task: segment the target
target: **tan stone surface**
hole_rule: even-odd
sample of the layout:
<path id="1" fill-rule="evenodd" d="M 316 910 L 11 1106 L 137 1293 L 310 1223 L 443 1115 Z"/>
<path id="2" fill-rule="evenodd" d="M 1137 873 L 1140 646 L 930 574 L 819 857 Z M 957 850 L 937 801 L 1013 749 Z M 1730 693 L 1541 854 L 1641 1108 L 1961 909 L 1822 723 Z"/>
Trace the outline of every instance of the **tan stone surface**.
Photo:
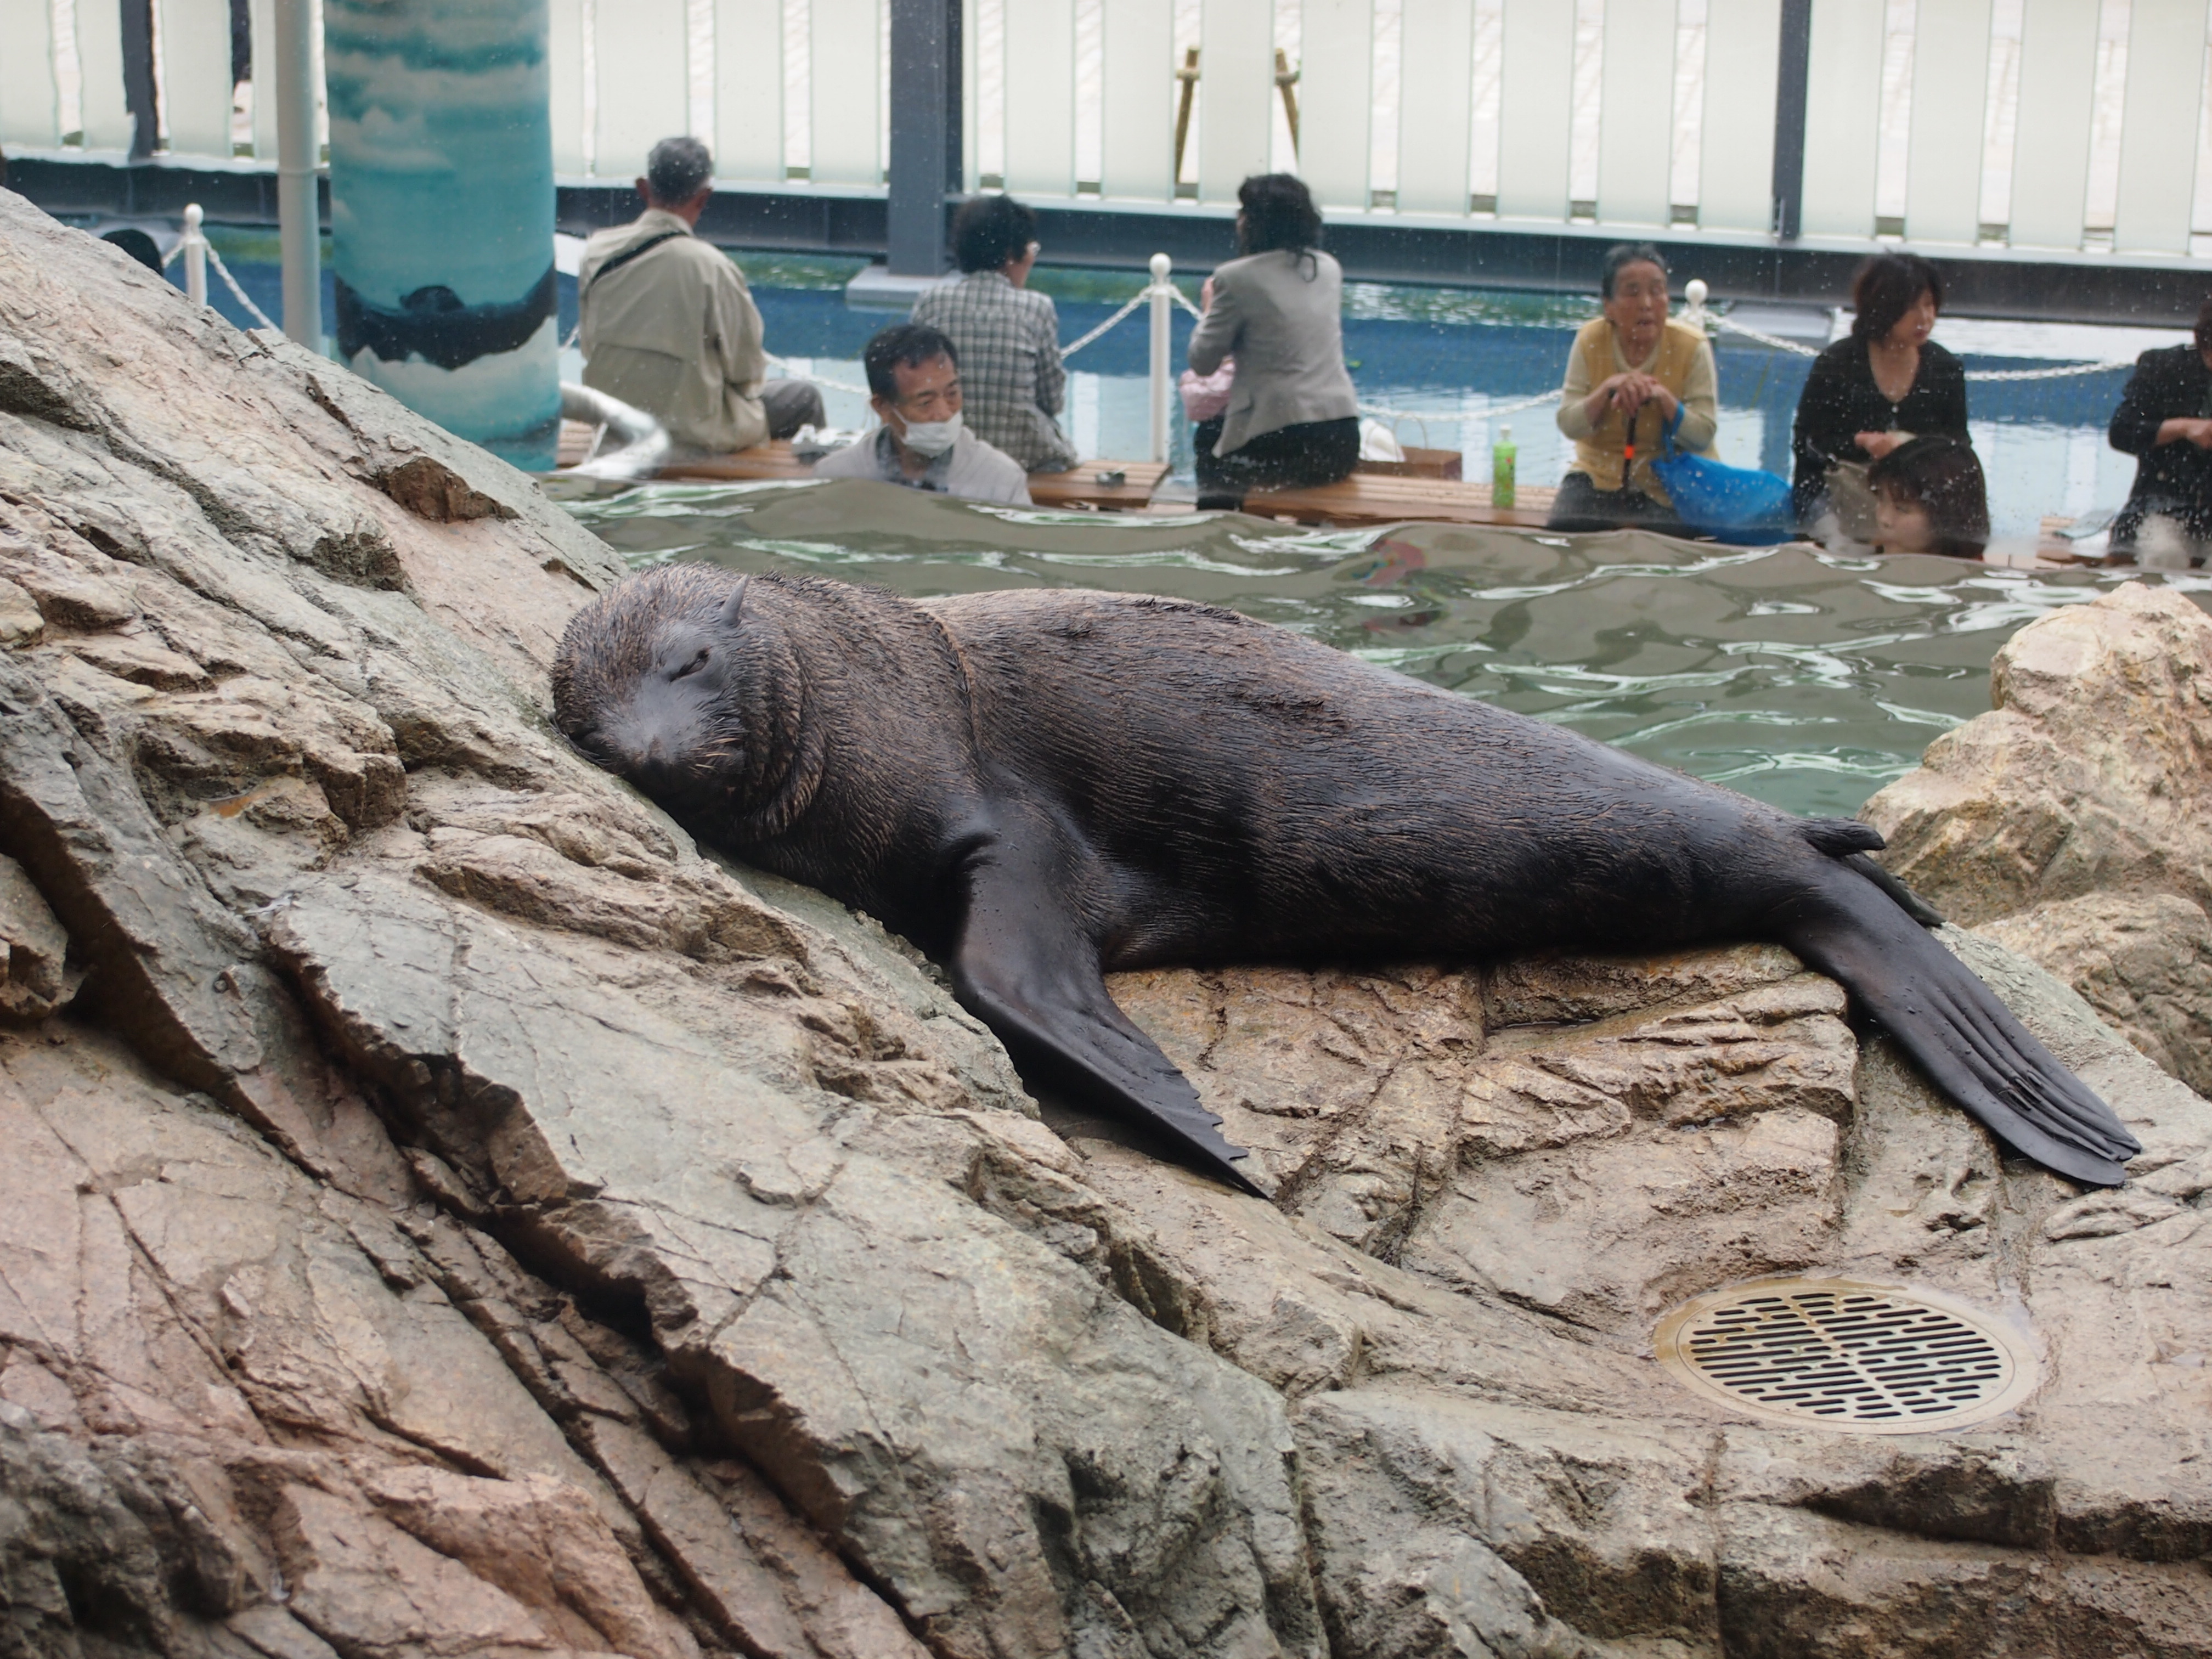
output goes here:
<path id="1" fill-rule="evenodd" d="M 2072 986 L 2103 1018 L 2155 1063 L 2201 1093 L 2212 1091 L 2212 921 L 2197 902 L 2171 892 L 2100 892 L 2048 902 L 1982 925 L 1978 933 L 2044 966 Z"/>
<path id="2" fill-rule="evenodd" d="M 820 896 L 704 858 L 666 818 L 550 737 L 543 671 L 568 610 L 619 567 L 515 476 L 326 363 L 234 333 L 149 276 L 0 193 L 0 931 L 30 993 L 0 1053 L 0 1655 L 422 1659 L 443 1655 L 1152 1659 L 1337 1655 L 2211 1654 L 2210 1106 L 2113 1037 L 2065 988 L 1985 939 L 1945 934 L 2146 1142 L 2126 1190 L 2092 1194 L 2014 1163 L 1847 1019 L 1839 992 L 1778 950 L 1309 973 L 1246 969 L 1124 976 L 1114 988 L 1255 1152 L 1274 1205 L 1229 1192 L 1024 1095 L 1000 1048 L 908 949 Z M 1925 1282 L 2020 1321 L 2042 1346 L 2041 1390 L 1996 1423 L 1883 1445 L 1729 1416 L 1679 1389 L 1649 1357 L 1651 1319 L 1682 1295 L 1793 1267 Z"/>
<path id="3" fill-rule="evenodd" d="M 2184 592 L 2133 580 L 2086 605 L 2056 610 L 2021 630 L 1998 653 L 1991 668 L 1993 710 L 1931 744 L 1922 766 L 1875 794 L 1862 813 L 1890 839 L 1882 861 L 1950 917 L 2030 957 L 2065 980 L 2142 1051 L 2200 1092 L 2212 1088 L 2212 620 Z"/>

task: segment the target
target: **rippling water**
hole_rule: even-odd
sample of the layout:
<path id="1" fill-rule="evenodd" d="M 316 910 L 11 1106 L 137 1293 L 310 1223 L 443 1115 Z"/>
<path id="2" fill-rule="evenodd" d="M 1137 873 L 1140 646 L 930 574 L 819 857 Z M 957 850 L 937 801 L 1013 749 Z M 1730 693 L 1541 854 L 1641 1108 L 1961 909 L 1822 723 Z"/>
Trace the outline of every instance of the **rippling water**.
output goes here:
<path id="1" fill-rule="evenodd" d="M 1988 665 L 2004 639 L 2047 610 L 2089 599 L 2129 576 L 2121 571 L 2019 572 L 1932 557 L 1838 558 L 1804 544 L 1760 550 L 1694 546 L 1632 532 L 1569 538 L 1425 525 L 1390 532 L 1315 532 L 1240 517 L 1118 518 L 986 507 L 848 483 L 709 488 L 659 485 L 574 509 L 584 521 L 637 565 L 678 558 L 708 559 L 743 571 L 798 570 L 879 585 L 910 598 L 1030 586 L 1162 592 L 1233 607 L 1444 687 L 1562 724 L 1798 812 L 1850 815 L 1880 785 L 1914 766 L 1929 740 L 1988 707 Z M 2212 609 L 2212 577 L 2150 576 L 2185 588 Z"/>

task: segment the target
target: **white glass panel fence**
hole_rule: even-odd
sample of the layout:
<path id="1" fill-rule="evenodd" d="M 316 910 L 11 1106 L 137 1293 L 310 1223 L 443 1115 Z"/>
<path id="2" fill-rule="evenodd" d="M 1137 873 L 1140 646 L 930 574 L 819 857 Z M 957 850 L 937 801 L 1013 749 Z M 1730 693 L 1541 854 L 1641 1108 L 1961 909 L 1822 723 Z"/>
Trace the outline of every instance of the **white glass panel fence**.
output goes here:
<path id="1" fill-rule="evenodd" d="M 1783 0 L 963 0 L 962 80 L 966 187 L 1012 190 L 1038 202 L 1225 207 L 1246 173 L 1281 167 L 1306 176 L 1330 217 L 1467 228 L 1568 227 L 1738 242 L 1769 235 Z M 1808 245 L 1873 243 L 2179 259 L 2212 255 L 2212 114 L 2207 106 L 2208 0 L 1812 0 L 1801 224 Z M 628 182 L 654 138 L 688 128 L 711 143 L 726 185 L 793 191 L 880 191 L 887 167 L 890 0 L 550 0 L 555 167 L 564 180 Z M 14 154 L 114 157 L 131 144 L 117 0 L 0 0 L 0 141 Z M 229 0 L 150 0 L 162 149 L 175 161 L 273 166 L 274 120 L 232 52 Z M 255 62 L 270 56 L 272 0 L 247 0 Z"/>

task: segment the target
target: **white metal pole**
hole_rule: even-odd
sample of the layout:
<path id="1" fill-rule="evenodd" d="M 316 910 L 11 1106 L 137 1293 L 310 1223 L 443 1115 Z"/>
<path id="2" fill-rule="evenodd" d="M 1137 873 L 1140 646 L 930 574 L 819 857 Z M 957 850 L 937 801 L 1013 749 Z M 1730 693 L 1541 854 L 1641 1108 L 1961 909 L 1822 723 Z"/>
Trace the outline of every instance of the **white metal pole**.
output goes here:
<path id="1" fill-rule="evenodd" d="M 1169 283 L 1171 262 L 1168 255 L 1161 252 L 1152 256 L 1150 382 L 1151 411 L 1151 459 L 1164 464 L 1170 458 L 1170 414 L 1172 387 L 1170 373 L 1171 301 Z"/>
<path id="2" fill-rule="evenodd" d="M 1710 335 L 1711 331 L 1705 302 L 1710 291 L 1707 284 L 1701 279 L 1692 278 L 1686 284 L 1685 292 L 1686 303 L 1681 320 Z"/>
<path id="3" fill-rule="evenodd" d="M 182 251 L 187 296 L 194 305 L 203 306 L 207 304 L 207 245 L 202 232 L 204 216 L 202 208 L 197 204 L 189 204 L 184 210 L 184 232 Z"/>
<path id="4" fill-rule="evenodd" d="M 323 330 L 320 311 L 319 228 L 313 64 L 313 14 L 312 0 L 275 0 L 275 72 L 278 147 L 278 202 L 285 334 L 315 352 L 321 351 Z"/>

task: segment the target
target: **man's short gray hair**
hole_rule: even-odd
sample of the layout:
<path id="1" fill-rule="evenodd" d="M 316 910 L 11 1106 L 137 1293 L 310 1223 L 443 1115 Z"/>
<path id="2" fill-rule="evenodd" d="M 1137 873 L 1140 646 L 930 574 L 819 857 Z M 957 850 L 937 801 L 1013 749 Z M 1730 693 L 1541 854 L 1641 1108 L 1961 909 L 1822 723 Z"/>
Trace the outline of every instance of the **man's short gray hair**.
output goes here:
<path id="1" fill-rule="evenodd" d="M 712 156 L 706 145 L 696 137 L 685 136 L 664 139 L 654 146 L 648 155 L 646 176 L 649 191 L 656 201 L 670 208 L 684 204 L 710 184 L 713 172 Z"/>

